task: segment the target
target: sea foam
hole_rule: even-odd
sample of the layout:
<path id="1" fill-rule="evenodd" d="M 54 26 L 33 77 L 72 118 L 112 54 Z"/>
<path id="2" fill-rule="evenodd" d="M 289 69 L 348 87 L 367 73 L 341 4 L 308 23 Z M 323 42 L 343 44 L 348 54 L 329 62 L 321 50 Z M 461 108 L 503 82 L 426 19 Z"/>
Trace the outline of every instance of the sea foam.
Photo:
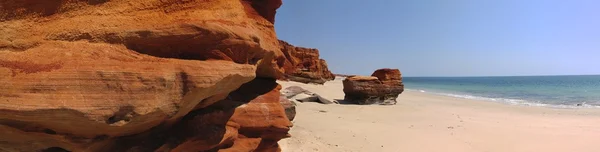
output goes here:
<path id="1" fill-rule="evenodd" d="M 458 98 L 486 101 L 498 102 L 512 105 L 529 106 L 545 107 L 558 108 L 600 108 L 600 106 L 590 105 L 585 102 L 583 102 L 578 105 L 566 105 L 548 104 L 542 103 L 538 101 L 530 101 L 521 99 L 499 98 L 494 98 L 478 96 L 471 95 L 465 94 L 447 93 L 432 91 L 425 90 L 421 89 L 417 90 L 410 89 L 406 89 L 406 90 L 413 91 L 417 91 L 423 93 L 453 97 Z"/>

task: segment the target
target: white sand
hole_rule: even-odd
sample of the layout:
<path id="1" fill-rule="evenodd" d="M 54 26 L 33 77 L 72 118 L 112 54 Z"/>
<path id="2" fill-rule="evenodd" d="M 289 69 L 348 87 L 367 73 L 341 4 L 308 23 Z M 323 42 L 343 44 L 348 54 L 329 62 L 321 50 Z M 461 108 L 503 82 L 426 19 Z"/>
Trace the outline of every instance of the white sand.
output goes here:
<path id="1" fill-rule="evenodd" d="M 434 95 L 412 91 L 406 91 L 398 97 L 398 104 L 392 106 L 370 105 L 326 105 L 315 103 L 298 103 L 297 113 L 291 133 L 293 137 L 279 141 L 284 152 L 311 152 L 315 151 L 334 152 L 341 151 L 384 152 L 600 152 L 600 109 L 559 109 L 510 105 L 506 104 Z M 290 86 L 297 85 L 331 99 L 343 99 L 342 83 L 339 79 L 322 85 L 312 85 L 280 81 L 284 88 Z"/>

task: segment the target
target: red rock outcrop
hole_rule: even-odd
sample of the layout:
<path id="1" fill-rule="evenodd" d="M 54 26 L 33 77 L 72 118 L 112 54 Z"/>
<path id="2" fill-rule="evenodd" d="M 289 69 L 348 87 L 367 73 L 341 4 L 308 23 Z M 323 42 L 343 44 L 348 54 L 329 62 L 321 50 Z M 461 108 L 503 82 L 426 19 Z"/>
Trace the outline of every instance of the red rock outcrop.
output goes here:
<path id="1" fill-rule="evenodd" d="M 319 50 L 311 48 L 297 47 L 290 44 L 284 41 L 280 40 L 279 43 L 282 51 L 286 59 L 283 65 L 285 72 L 284 79 L 305 83 L 311 83 L 322 84 L 329 80 L 333 80 L 335 77 L 332 72 L 329 71 L 327 64 L 325 60 L 319 58 Z"/>
<path id="2" fill-rule="evenodd" d="M 379 69 L 374 72 L 371 76 L 351 76 L 346 78 L 343 82 L 345 97 L 346 102 L 361 104 L 375 104 L 392 105 L 397 103 L 396 99 L 404 90 L 404 86 L 402 83 L 402 79 L 400 71 L 397 69 Z"/>
<path id="3" fill-rule="evenodd" d="M 283 76 L 283 64 L 286 58 L 281 51 L 273 27 L 275 10 L 281 5 L 281 0 L 128 0 L 58 0 L 48 1 L 26 0 L 5 0 L 0 3 L 0 79 L 0 151 L 32 151 L 55 150 L 82 151 L 202 151 L 207 150 L 242 151 L 278 151 L 277 141 L 288 136 L 287 131 L 291 125 L 279 101 L 279 89 L 274 80 Z"/>
<path id="4" fill-rule="evenodd" d="M 257 78 L 243 85 L 238 89 L 228 95 L 226 99 L 222 100 L 204 108 L 193 111 L 188 114 L 172 127 L 166 127 L 160 126 L 142 134 L 124 137 L 119 137 L 109 143 L 97 151 L 214 151 L 218 150 L 225 151 L 278 151 L 277 141 L 290 135 L 287 133 L 292 125 L 288 119 L 282 106 L 279 102 L 279 90 L 282 88 L 273 79 Z"/>

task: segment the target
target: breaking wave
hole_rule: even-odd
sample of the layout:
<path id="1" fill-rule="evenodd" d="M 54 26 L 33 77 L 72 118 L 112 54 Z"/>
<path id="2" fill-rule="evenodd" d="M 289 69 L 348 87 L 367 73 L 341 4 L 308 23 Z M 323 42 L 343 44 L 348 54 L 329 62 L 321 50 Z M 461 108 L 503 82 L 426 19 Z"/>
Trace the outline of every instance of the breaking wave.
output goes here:
<path id="1" fill-rule="evenodd" d="M 550 104 L 542 103 L 539 101 L 530 101 L 521 99 L 499 98 L 494 98 L 478 96 L 471 95 L 465 94 L 447 93 L 436 91 L 423 90 L 421 89 L 415 90 L 411 89 L 407 89 L 405 90 L 411 91 L 415 91 L 423 93 L 439 95 L 466 99 L 479 100 L 497 102 L 504 103 L 512 105 L 531 106 L 545 107 L 560 108 L 600 108 L 600 106 L 592 105 L 590 105 L 585 102 L 583 102 L 571 105 L 559 104 Z"/>

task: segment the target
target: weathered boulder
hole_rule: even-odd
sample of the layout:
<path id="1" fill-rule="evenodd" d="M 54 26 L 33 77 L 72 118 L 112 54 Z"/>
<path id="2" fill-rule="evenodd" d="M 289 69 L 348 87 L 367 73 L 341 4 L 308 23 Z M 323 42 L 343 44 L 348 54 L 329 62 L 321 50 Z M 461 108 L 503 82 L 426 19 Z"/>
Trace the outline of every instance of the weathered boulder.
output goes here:
<path id="1" fill-rule="evenodd" d="M 75 0 L 69 1 L 5 0 L 0 3 L 0 65 L 0 151 L 40 151 L 44 150 L 93 151 L 195 151 L 222 149 L 251 151 L 278 150 L 277 141 L 288 136 L 287 131 L 291 125 L 279 100 L 279 90 L 274 79 L 283 77 L 283 64 L 286 58 L 280 50 L 273 26 L 275 10 L 281 5 L 281 0 L 214 0 L 210 1 L 148 0 Z"/>
<path id="2" fill-rule="evenodd" d="M 326 104 L 331 104 L 335 103 L 330 100 L 323 97 L 315 93 L 313 93 L 298 86 L 290 86 L 281 91 L 282 95 L 283 96 L 293 101 L 306 102 L 316 102 Z"/>
<path id="3" fill-rule="evenodd" d="M 361 104 L 373 104 L 392 105 L 397 103 L 396 99 L 404 90 L 404 86 L 402 83 L 401 72 L 397 69 L 379 69 L 374 72 L 371 76 L 351 76 L 343 80 L 343 84 L 345 96 L 344 100 L 347 102 Z"/>
<path id="4" fill-rule="evenodd" d="M 297 86 L 291 86 L 286 88 L 281 91 L 282 95 L 286 97 L 287 98 L 292 98 L 297 95 L 302 94 L 313 94 L 313 93 L 301 87 Z"/>
<path id="5" fill-rule="evenodd" d="M 335 77 L 328 68 L 325 60 L 319 58 L 319 50 L 312 48 L 297 47 L 290 44 L 284 41 L 280 40 L 280 47 L 286 59 L 283 65 L 285 72 L 284 80 L 285 79 L 298 82 L 309 83 L 322 84 L 329 80 L 333 80 Z"/>

